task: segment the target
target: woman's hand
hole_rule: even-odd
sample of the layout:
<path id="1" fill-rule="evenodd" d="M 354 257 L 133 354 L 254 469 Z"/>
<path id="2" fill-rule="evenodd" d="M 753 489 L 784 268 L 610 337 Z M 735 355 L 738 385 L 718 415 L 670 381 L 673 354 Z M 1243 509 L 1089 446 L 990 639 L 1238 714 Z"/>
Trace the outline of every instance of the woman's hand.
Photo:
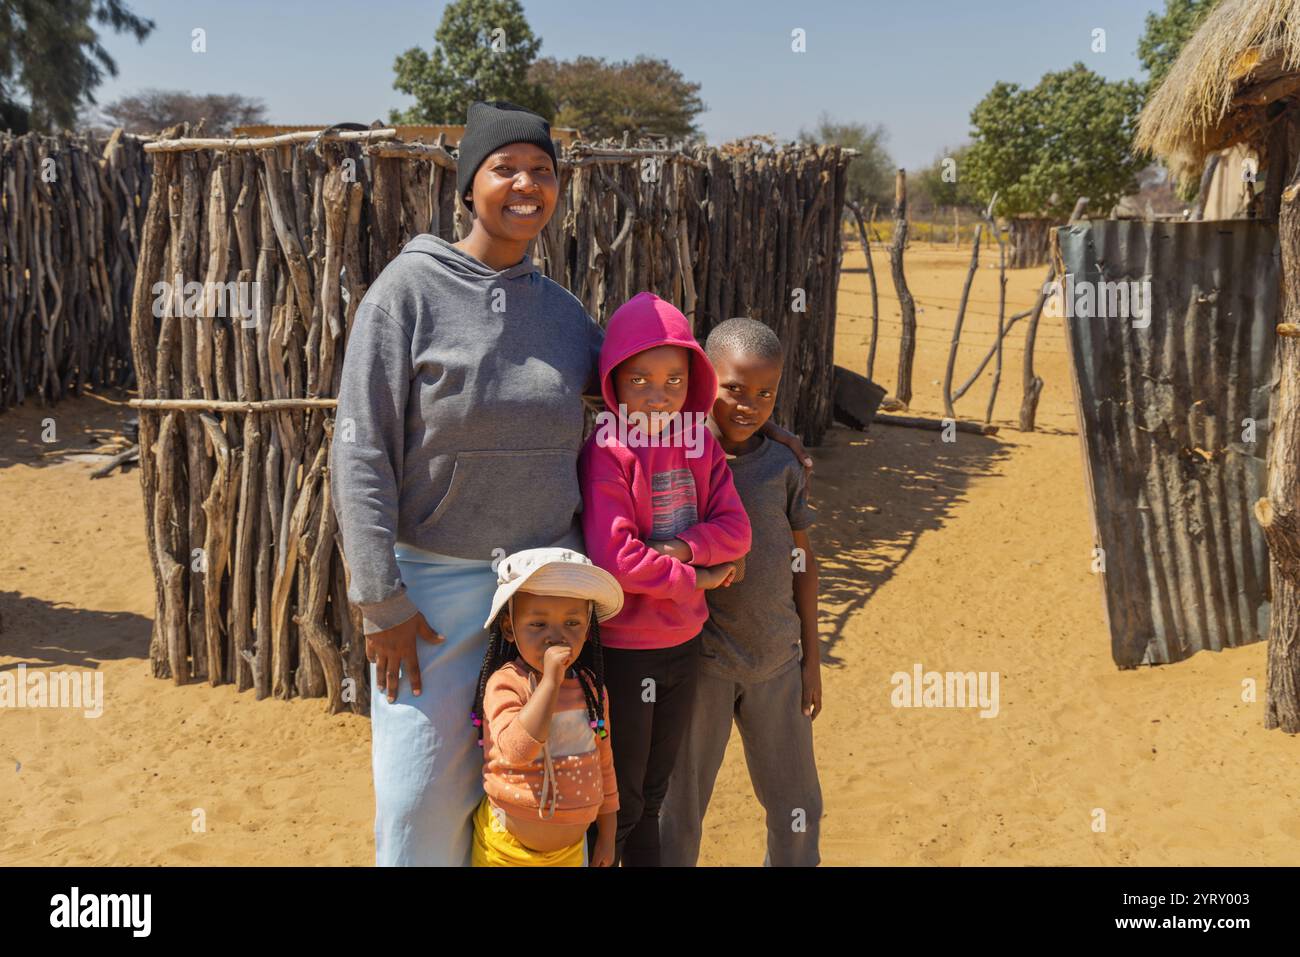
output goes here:
<path id="1" fill-rule="evenodd" d="M 366 653 L 368 660 L 376 665 L 376 686 L 378 691 L 386 691 L 389 703 L 395 702 L 399 687 L 400 669 L 404 668 L 412 687 L 412 694 L 421 695 L 421 678 L 417 652 L 417 637 L 434 644 L 442 643 L 445 639 L 430 627 L 420 612 L 395 627 L 366 635 Z"/>

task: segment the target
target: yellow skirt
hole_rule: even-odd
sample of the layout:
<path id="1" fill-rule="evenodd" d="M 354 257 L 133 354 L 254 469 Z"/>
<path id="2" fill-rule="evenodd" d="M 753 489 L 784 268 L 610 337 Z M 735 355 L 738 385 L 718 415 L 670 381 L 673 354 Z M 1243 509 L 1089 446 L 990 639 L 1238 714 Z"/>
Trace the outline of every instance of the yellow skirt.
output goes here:
<path id="1" fill-rule="evenodd" d="M 473 842 L 471 863 L 473 867 L 582 867 L 584 863 L 584 848 L 585 838 L 580 838 L 573 846 L 550 852 L 543 852 L 530 849 L 518 841 L 493 814 L 488 800 L 485 796 L 473 815 Z"/>

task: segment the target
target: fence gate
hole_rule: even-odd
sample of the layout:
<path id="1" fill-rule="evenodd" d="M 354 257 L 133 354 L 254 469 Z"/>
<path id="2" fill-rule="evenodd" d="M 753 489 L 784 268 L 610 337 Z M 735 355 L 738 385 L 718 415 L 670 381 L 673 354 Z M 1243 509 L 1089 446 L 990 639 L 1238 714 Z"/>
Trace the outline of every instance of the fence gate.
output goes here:
<path id="1" fill-rule="evenodd" d="M 1278 315 L 1279 258 L 1276 225 L 1254 221 L 1194 222 L 1143 222 L 1110 220 L 1059 228 L 1053 239 L 1073 375 L 1097 547 L 1093 566 L 1102 579 L 1114 660 L 1122 668 L 1179 661 L 1203 649 L 1222 650 L 1267 638 L 1269 613 L 1269 565 L 1266 545 L 1252 508 L 1264 494 L 1275 323 Z"/>

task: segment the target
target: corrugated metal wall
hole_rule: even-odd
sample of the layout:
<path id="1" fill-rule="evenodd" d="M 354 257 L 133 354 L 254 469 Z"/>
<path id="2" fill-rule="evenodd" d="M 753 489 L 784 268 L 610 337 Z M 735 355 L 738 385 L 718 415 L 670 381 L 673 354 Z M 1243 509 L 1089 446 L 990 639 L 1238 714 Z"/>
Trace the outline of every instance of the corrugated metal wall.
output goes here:
<path id="1" fill-rule="evenodd" d="M 1276 226 L 1255 221 L 1171 223 L 1099 221 L 1057 229 L 1053 242 L 1058 274 L 1070 273 L 1074 283 L 1118 280 L 1150 283 L 1149 327 L 1137 329 L 1132 318 L 1065 317 L 1095 526 L 1104 557 L 1103 584 L 1115 663 L 1122 667 L 1178 661 L 1200 650 L 1238 646 L 1267 638 L 1269 603 L 1267 547 L 1253 515 L 1253 503 L 1264 494 L 1274 328 L 1277 321 L 1279 264 Z"/>

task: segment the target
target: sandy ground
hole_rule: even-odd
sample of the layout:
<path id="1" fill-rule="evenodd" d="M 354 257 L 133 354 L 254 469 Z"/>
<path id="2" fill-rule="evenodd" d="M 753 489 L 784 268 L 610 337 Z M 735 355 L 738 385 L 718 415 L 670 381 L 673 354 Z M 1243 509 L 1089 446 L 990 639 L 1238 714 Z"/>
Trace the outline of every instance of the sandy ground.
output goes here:
<path id="1" fill-rule="evenodd" d="M 934 432 L 878 426 L 865 435 L 836 427 L 815 454 L 816 545 L 821 561 L 825 710 L 814 726 L 825 805 L 821 847 L 826 864 L 1292 864 L 1300 862 L 1298 741 L 1262 727 L 1262 702 L 1243 701 L 1243 681 L 1265 685 L 1264 645 L 1201 655 L 1175 666 L 1119 672 L 1111 662 L 1098 582 L 1089 572 L 1091 535 L 1060 320 L 1046 320 L 1040 332 L 1037 368 L 1046 381 L 1037 434 L 1012 429 L 1019 408 L 1022 325 L 1011 336 L 994 420 L 1005 427 L 996 438 L 962 434 L 950 445 Z M 149 676 L 147 649 L 153 605 L 137 471 L 91 482 L 86 454 L 107 449 L 129 412 L 108 399 L 88 397 L 45 410 L 28 406 L 0 416 L 0 667 L 94 668 L 104 675 L 106 703 L 102 717 L 51 709 L 0 709 L 0 864 L 371 864 L 373 857 L 368 720 L 349 715 L 327 718 L 319 701 L 261 701 L 227 687 L 177 687 Z M 912 411 L 937 416 L 946 347 L 968 254 L 914 244 L 907 275 L 919 305 L 920 332 Z M 702 860 L 708 864 L 758 864 L 763 859 L 763 813 L 750 792 L 738 735 L 734 735 L 706 823 Z M 1000 710 L 992 719 L 970 710 L 892 707 L 890 675 L 923 669 L 999 672 Z M 845 257 L 836 360 L 865 372 L 869 297 L 857 246 Z M 997 307 L 996 271 L 980 269 L 958 370 L 960 382 L 992 341 Z M 893 390 L 899 312 L 887 279 L 881 283 L 882 336 L 875 377 Z M 1010 274 L 1008 314 L 1029 305 L 1043 269 Z M 981 418 L 988 394 L 988 375 L 957 407 L 963 417 Z M 46 417 L 54 419 L 55 442 L 40 441 Z"/>

